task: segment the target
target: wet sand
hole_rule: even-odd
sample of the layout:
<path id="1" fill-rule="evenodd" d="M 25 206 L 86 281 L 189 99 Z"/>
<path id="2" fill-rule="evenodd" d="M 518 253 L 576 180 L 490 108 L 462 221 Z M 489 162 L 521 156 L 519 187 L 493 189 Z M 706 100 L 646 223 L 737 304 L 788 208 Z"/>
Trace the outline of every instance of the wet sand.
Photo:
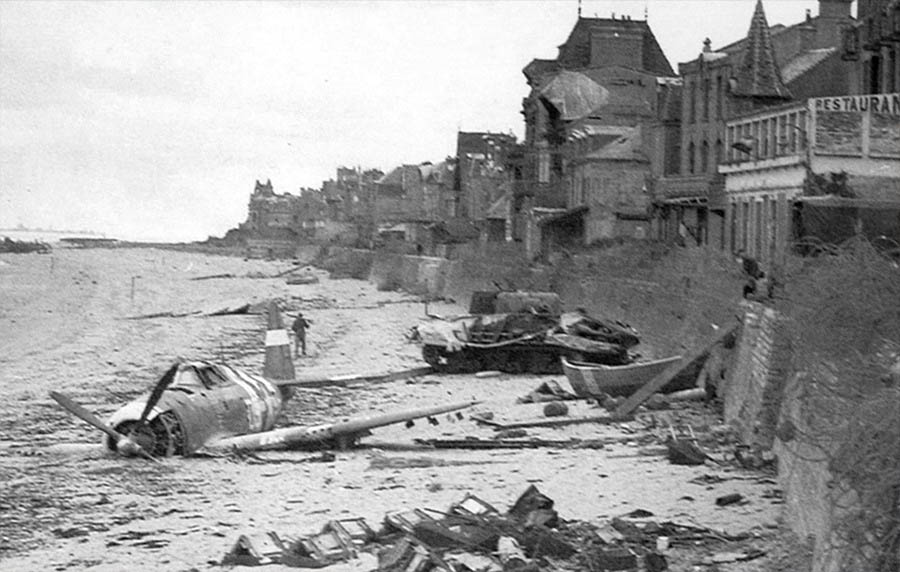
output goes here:
<path id="1" fill-rule="evenodd" d="M 51 255 L 0 255 L 0 536 L 0 570 L 212 570 L 241 533 L 259 534 L 271 530 L 290 535 L 315 532 L 329 519 L 362 516 L 376 528 L 386 511 L 418 507 L 444 509 L 470 492 L 503 510 L 533 483 L 554 500 L 560 517 L 600 523 L 638 508 L 652 511 L 657 519 L 696 524 L 734 533 L 752 531 L 767 539 L 774 532 L 779 506 L 770 494 L 775 485 L 763 475 L 726 466 L 679 467 L 669 464 L 650 435 L 663 433 L 665 424 L 689 418 L 698 432 L 716 425 L 715 417 L 682 410 L 640 415 L 636 421 L 615 426 L 584 425 L 528 431 L 531 437 L 625 440 L 602 449 L 464 450 L 403 450 L 417 438 L 491 437 L 495 432 L 466 419 L 380 428 L 357 449 L 337 453 L 334 462 L 307 462 L 319 455 L 294 451 L 260 453 L 257 460 L 168 458 L 161 464 L 107 456 L 99 446 L 100 434 L 63 411 L 47 395 L 51 389 L 65 392 L 102 417 L 149 388 L 174 359 L 223 359 L 252 371 L 262 370 L 264 316 L 257 315 L 164 317 L 135 320 L 126 318 L 163 312 L 184 313 L 276 298 L 313 321 L 308 336 L 309 356 L 295 360 L 298 373 L 344 374 L 385 372 L 423 365 L 419 348 L 404 336 L 424 315 L 424 305 L 409 294 L 377 291 L 369 282 L 330 279 L 321 272 L 318 284 L 291 286 L 282 278 L 267 278 L 291 267 L 287 262 L 256 261 L 150 249 L 106 250 L 55 249 Z M 565 377 L 432 375 L 413 380 L 300 391 L 289 405 L 282 423 L 311 423 L 469 399 L 483 400 L 476 410 L 493 412 L 499 421 L 540 418 L 542 405 L 516 405 L 515 400 L 551 378 L 566 386 Z M 671 570 L 691 570 L 707 548 L 671 555 Z M 741 506 L 716 507 L 715 498 L 736 491 L 751 501 Z M 572 415 L 600 413 L 582 401 L 571 406 Z M 721 570 L 764 570 L 749 564 L 722 565 Z M 329 569 L 372 569 L 371 560 Z M 462 308 L 430 305 L 432 313 L 462 312 Z M 190 280 L 224 273 L 233 277 Z"/>

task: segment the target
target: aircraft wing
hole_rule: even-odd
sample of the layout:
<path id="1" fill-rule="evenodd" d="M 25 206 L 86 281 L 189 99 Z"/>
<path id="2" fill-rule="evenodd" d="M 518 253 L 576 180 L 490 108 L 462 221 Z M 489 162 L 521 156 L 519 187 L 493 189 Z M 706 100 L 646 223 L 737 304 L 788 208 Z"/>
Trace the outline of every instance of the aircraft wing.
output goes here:
<path id="1" fill-rule="evenodd" d="M 447 405 L 403 411 L 312 426 L 285 427 L 264 432 L 221 438 L 205 445 L 203 451 L 255 450 L 284 448 L 290 446 L 335 446 L 343 448 L 351 444 L 358 438 L 369 434 L 370 430 L 375 428 L 455 411 L 467 408 L 479 403 L 478 400 Z"/>
<path id="2" fill-rule="evenodd" d="M 356 374 L 352 373 L 348 374 L 330 376 L 311 374 L 296 376 L 290 379 L 268 379 L 274 384 L 280 387 L 311 388 L 330 386 L 346 386 L 354 383 L 367 382 L 382 382 L 419 377 L 434 372 L 430 366 L 407 369 L 400 371 L 371 374 L 372 373 Z"/>

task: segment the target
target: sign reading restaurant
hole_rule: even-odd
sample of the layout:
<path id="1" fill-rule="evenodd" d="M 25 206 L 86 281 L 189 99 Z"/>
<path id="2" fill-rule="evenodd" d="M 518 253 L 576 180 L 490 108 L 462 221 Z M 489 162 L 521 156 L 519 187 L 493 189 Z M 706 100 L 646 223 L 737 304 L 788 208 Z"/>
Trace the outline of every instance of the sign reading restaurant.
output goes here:
<path id="1" fill-rule="evenodd" d="M 864 112 L 869 111 L 876 113 L 900 116 L 900 93 L 892 93 L 890 94 L 883 94 L 814 98 L 814 106 L 816 111 L 851 112 Z"/>

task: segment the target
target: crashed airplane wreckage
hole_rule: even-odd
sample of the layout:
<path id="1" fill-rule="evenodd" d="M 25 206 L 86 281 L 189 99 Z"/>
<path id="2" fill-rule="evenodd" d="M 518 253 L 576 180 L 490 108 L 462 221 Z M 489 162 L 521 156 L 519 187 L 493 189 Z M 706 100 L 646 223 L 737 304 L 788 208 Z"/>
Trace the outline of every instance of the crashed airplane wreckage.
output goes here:
<path id="1" fill-rule="evenodd" d="M 106 434 L 104 444 L 108 450 L 127 456 L 156 457 L 281 448 L 348 448 L 375 428 L 456 411 L 472 406 L 477 402 L 465 402 L 397 412 L 312 426 L 275 427 L 284 406 L 298 385 L 308 384 L 307 380 L 296 380 L 290 354 L 289 340 L 276 304 L 269 303 L 264 376 L 253 375 L 228 365 L 205 362 L 176 363 L 169 368 L 149 393 L 134 400 L 115 412 L 106 424 L 62 393 L 49 393 L 63 408 Z"/>
<path id="2" fill-rule="evenodd" d="M 515 291 L 511 292 L 476 292 L 473 296 L 469 315 L 452 318 L 434 318 L 417 326 L 417 334 L 423 345 L 423 359 L 437 371 L 455 373 L 499 370 L 510 373 L 561 373 L 560 357 L 565 357 L 578 361 L 609 365 L 625 365 L 633 360 L 628 350 L 639 343 L 639 337 L 629 325 L 593 317 L 582 310 L 562 313 L 559 295 L 552 293 Z"/>

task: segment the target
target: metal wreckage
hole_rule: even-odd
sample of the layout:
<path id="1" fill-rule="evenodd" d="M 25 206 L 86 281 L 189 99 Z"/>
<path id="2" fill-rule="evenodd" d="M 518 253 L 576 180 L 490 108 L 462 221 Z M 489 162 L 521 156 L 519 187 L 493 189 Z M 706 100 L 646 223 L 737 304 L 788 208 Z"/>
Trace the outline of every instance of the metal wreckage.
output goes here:
<path id="1" fill-rule="evenodd" d="M 109 451 L 125 456 L 138 456 L 153 460 L 159 457 L 199 455 L 281 448 L 349 448 L 375 428 L 461 410 L 477 404 L 471 401 L 350 419 L 322 425 L 275 427 L 284 406 L 298 386 L 309 385 L 309 380 L 296 378 L 291 358 L 289 340 L 276 304 L 269 303 L 264 372 L 262 376 L 248 373 L 224 363 L 198 362 L 175 362 L 148 393 L 123 406 L 105 423 L 66 395 L 55 391 L 50 394 L 65 410 L 105 433 L 104 444 Z"/>
<path id="2" fill-rule="evenodd" d="M 499 572 L 503 571 L 536 572 L 543 570 L 618 570 L 660 572 L 669 569 L 665 553 L 669 547 L 680 544 L 693 546 L 746 540 L 749 535 L 731 535 L 690 524 L 653 520 L 651 512 L 639 509 L 600 525 L 561 519 L 554 507 L 554 501 L 531 484 L 505 513 L 471 493 L 445 510 L 417 509 L 394 511 L 385 514 L 382 525 L 377 532 L 362 518 L 331 520 L 317 533 L 292 537 L 273 532 L 241 536 L 222 560 L 221 565 L 263 566 L 270 564 L 300 568 L 321 568 L 357 559 L 364 554 L 376 556 L 378 572 Z M 757 558 L 764 554 L 758 551 L 740 554 L 742 560 Z"/>
<path id="3" fill-rule="evenodd" d="M 430 315 L 430 320 L 417 326 L 416 335 L 421 342 L 424 360 L 437 371 L 455 373 L 499 370 L 510 373 L 562 373 L 560 358 L 605 365 L 625 365 L 634 360 L 628 351 L 641 341 L 632 327 L 621 322 L 600 319 L 589 315 L 582 308 L 572 312 L 563 312 L 559 296 L 554 293 L 515 291 L 500 292 L 474 292 L 468 315 L 448 319 Z"/>

